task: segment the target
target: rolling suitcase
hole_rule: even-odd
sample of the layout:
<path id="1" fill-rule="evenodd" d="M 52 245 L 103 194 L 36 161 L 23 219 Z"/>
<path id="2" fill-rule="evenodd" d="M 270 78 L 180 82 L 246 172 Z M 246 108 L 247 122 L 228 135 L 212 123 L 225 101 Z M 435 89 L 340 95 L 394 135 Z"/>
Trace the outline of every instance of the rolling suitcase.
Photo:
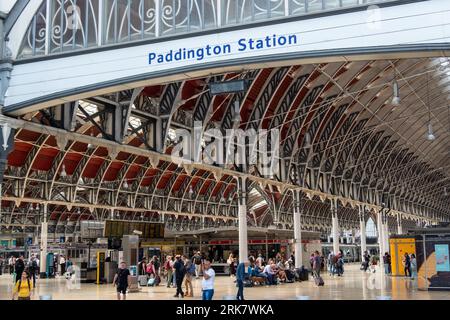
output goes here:
<path id="1" fill-rule="evenodd" d="M 314 277 L 315 283 L 318 286 L 324 286 L 324 282 L 322 277 L 320 276 L 315 275 Z"/>
<path id="2" fill-rule="evenodd" d="M 147 286 L 147 283 L 148 279 L 146 275 L 140 275 L 138 278 L 138 282 L 140 286 Z"/>

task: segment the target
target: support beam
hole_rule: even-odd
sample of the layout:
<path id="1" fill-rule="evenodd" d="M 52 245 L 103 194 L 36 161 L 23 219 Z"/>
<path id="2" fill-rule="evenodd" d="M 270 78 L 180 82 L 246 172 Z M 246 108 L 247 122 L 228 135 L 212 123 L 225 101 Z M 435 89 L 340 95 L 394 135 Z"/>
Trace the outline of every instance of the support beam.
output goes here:
<path id="1" fill-rule="evenodd" d="M 239 241 L 239 262 L 244 262 L 248 261 L 248 251 L 247 228 L 247 179 L 244 177 L 237 177 L 238 195 L 239 206 L 238 207 L 239 211 L 238 212 L 238 219 Z"/>
<path id="2" fill-rule="evenodd" d="M 46 277 L 47 261 L 47 252 L 48 230 L 48 225 L 47 218 L 48 208 L 46 203 L 44 203 L 43 208 L 43 221 L 41 225 L 41 229 L 40 260 L 40 271 L 41 277 Z"/>
<path id="3" fill-rule="evenodd" d="M 383 254 L 384 255 L 385 250 L 384 249 L 384 237 L 382 217 L 383 214 L 381 209 L 377 214 L 377 222 L 378 240 L 380 254 L 380 258 Z"/>
<path id="4" fill-rule="evenodd" d="M 402 222 L 402 218 L 400 213 L 398 213 L 397 216 L 397 233 L 398 235 L 402 235 L 403 233 Z"/>
<path id="5" fill-rule="evenodd" d="M 366 230 L 365 213 L 365 209 L 363 206 L 359 206 L 359 210 L 360 228 L 360 233 L 361 253 L 361 262 L 364 261 L 364 252 L 367 251 L 366 240 Z"/>
<path id="6" fill-rule="evenodd" d="M 303 265 L 302 248 L 301 225 L 301 205 L 300 207 L 301 191 L 299 190 L 293 190 L 293 194 L 294 204 L 293 208 L 294 232 L 294 239 L 295 261 L 295 267 L 299 268 Z"/>
<path id="7" fill-rule="evenodd" d="M 339 252 L 339 225 L 337 213 L 337 203 L 334 201 L 331 202 L 332 223 L 332 227 L 333 245 L 333 253 L 336 254 Z"/>

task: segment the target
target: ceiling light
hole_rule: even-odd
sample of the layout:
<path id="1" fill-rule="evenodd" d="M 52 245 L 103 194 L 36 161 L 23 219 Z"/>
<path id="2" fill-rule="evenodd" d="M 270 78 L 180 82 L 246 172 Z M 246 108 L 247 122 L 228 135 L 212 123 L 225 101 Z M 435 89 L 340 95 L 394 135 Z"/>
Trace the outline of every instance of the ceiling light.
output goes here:
<path id="1" fill-rule="evenodd" d="M 307 148 L 311 148 L 311 136 L 309 132 L 308 131 L 305 135 L 305 146 L 303 147 Z"/>
<path id="2" fill-rule="evenodd" d="M 62 171 L 61 169 L 60 176 L 62 177 L 66 177 L 67 175 L 65 168 L 65 166 L 63 163 L 62 167 Z"/>
<path id="3" fill-rule="evenodd" d="M 399 87 L 398 82 L 394 80 L 393 85 L 393 94 L 392 105 L 397 106 L 399 105 L 401 100 L 400 98 L 399 91 Z"/>
<path id="4" fill-rule="evenodd" d="M 128 189 L 129 186 L 126 180 L 124 180 L 123 184 L 123 188 L 126 189 Z"/>
<path id="5" fill-rule="evenodd" d="M 192 186 L 193 185 L 190 185 L 189 189 L 189 193 L 191 196 L 194 192 Z"/>
<path id="6" fill-rule="evenodd" d="M 428 131 L 427 136 L 426 136 L 428 141 L 433 141 L 437 138 L 436 137 L 433 132 L 432 124 L 430 122 L 428 125 Z"/>

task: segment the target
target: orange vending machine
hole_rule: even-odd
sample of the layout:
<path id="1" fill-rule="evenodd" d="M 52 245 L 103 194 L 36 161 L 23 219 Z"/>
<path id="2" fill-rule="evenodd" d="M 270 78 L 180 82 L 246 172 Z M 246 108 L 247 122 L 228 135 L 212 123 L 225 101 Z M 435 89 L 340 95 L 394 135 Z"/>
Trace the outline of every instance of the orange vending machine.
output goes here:
<path id="1" fill-rule="evenodd" d="M 395 235 L 390 237 L 390 242 L 391 264 L 392 276 L 404 276 L 404 269 L 403 260 L 405 253 L 411 254 L 416 253 L 415 238 L 410 236 Z"/>

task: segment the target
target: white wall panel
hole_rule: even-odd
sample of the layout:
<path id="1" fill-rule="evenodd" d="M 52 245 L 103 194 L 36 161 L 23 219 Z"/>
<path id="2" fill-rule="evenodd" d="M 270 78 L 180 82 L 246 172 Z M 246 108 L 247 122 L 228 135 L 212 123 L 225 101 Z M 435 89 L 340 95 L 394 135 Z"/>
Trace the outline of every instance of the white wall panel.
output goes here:
<path id="1" fill-rule="evenodd" d="M 249 59 L 277 57 L 287 54 L 294 54 L 312 56 L 317 52 L 342 49 L 363 48 L 376 48 L 380 46 L 391 46 L 415 44 L 446 44 L 450 42 L 450 1 L 435 0 L 380 9 L 380 21 L 370 24 L 370 14 L 365 11 L 278 24 L 175 40 L 151 44 L 130 46 L 125 48 L 83 54 L 15 65 L 6 99 L 6 106 L 23 105 L 32 105 L 40 98 L 50 96 L 63 96 L 85 90 L 91 90 L 97 86 L 104 87 L 111 83 L 122 81 L 124 83 L 153 77 L 160 72 L 173 72 L 186 67 L 199 68 L 206 64 L 224 65 L 233 62 L 234 66 Z M 163 53 L 180 48 L 197 48 L 212 45 L 231 44 L 235 49 L 239 38 L 261 39 L 272 34 L 281 35 L 296 34 L 298 41 L 298 45 L 251 51 L 239 52 L 234 51 L 230 54 L 210 57 L 201 61 L 193 60 L 149 65 L 148 56 L 150 52 Z"/>

